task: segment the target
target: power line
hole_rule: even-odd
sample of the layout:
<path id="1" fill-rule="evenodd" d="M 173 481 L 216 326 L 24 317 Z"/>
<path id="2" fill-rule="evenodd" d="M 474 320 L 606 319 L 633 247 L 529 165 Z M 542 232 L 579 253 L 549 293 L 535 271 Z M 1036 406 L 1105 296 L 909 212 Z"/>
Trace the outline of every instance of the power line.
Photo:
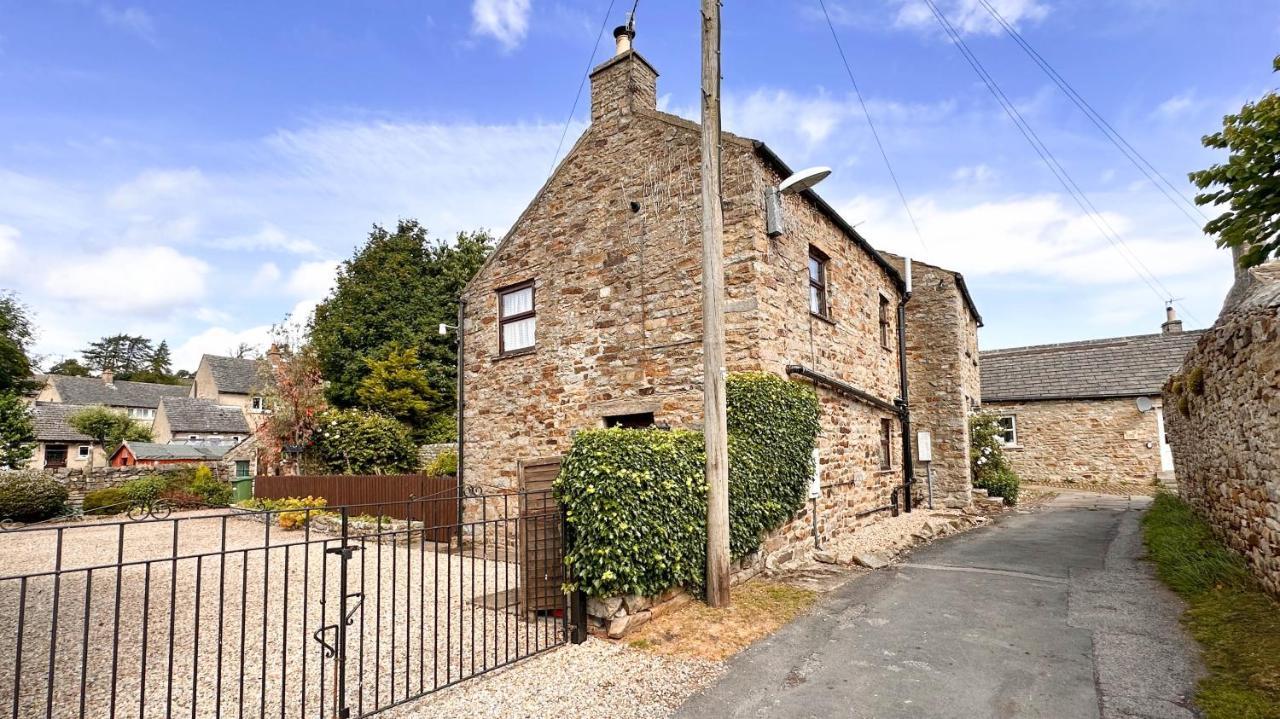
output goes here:
<path id="1" fill-rule="evenodd" d="M 895 171 L 875 125 L 868 107 L 854 75 L 825 4 L 824 0 L 818 0 L 843 64 L 845 68 L 863 112 L 870 130 L 903 206 L 922 248 L 928 249 L 920 229 L 903 191 Z"/>
<path id="2" fill-rule="evenodd" d="M 548 172 L 548 178 L 554 172 L 558 159 L 581 97 L 582 92 L 590 73 L 601 39 L 608 24 L 608 19 L 617 0 L 610 1 L 602 19 L 601 25 L 575 96 L 571 110 L 567 118 Z M 634 22 L 634 13 L 639 0 L 635 0 L 631 16 L 631 22 Z"/>
<path id="3" fill-rule="evenodd" d="M 1135 148 L 1044 58 L 1035 49 L 998 11 L 988 0 L 978 0 L 988 12 L 1002 27 L 1005 31 L 1083 113 L 1102 134 L 1185 216 L 1190 220 L 1197 230 L 1203 232 L 1203 225 L 1209 219 L 1197 205 L 1172 183 L 1140 152 Z M 1198 218 L 1188 211 L 1188 207 L 1195 210 Z"/>
<path id="4" fill-rule="evenodd" d="M 1123 240 L 1070 175 L 1014 105 L 933 0 L 925 0 L 934 16 L 960 52 L 1046 166 L 1103 236 L 1116 250 L 1134 272 L 1163 303 L 1173 295 Z M 1191 319 L 1199 323 L 1192 313 L 1183 306 L 1183 311 Z"/>

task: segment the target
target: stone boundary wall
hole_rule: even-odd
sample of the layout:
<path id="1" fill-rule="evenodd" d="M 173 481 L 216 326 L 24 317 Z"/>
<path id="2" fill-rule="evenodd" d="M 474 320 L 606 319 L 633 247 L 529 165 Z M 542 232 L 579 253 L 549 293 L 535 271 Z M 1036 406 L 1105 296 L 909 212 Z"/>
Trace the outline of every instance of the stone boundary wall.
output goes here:
<path id="1" fill-rule="evenodd" d="M 1218 536 L 1246 559 L 1267 590 L 1280 597 L 1280 262 L 1253 270 L 1254 287 L 1236 306 L 1226 308 L 1213 328 L 1206 332 L 1186 357 L 1179 372 L 1164 390 L 1166 430 L 1176 464 L 1179 494 L 1210 522 Z"/>
<path id="2" fill-rule="evenodd" d="M 419 468 L 426 468 L 439 456 L 447 452 L 456 452 L 457 448 L 457 443 L 449 442 L 451 443 L 437 443 L 420 445 L 418 449 Z"/>
<path id="3" fill-rule="evenodd" d="M 72 502 L 80 503 L 87 492 L 118 487 L 131 480 L 161 474 L 167 474 L 201 465 L 209 466 L 216 478 L 228 479 L 228 469 L 215 462 L 194 463 L 165 467 L 135 466 L 123 467 L 97 467 L 93 469 L 68 469 L 46 470 L 42 473 L 52 477 L 66 486 Z"/>

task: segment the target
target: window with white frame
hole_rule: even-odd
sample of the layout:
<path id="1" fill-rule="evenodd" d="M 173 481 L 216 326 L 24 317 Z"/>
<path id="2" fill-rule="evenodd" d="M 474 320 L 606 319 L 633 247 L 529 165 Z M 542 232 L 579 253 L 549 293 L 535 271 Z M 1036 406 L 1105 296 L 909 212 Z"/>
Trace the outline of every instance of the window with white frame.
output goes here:
<path id="1" fill-rule="evenodd" d="M 266 400 L 261 397 L 255 397 L 250 400 L 250 408 L 255 412 L 261 412 L 266 410 L 267 406 Z"/>
<path id="2" fill-rule="evenodd" d="M 146 420 L 153 420 L 155 416 L 156 410 L 153 408 L 146 408 L 132 407 L 127 410 L 128 416 L 133 419 Z"/>
<path id="3" fill-rule="evenodd" d="M 997 437 L 1004 446 L 1017 446 L 1017 435 L 1016 416 L 1012 415 L 1005 415 L 997 418 L 996 422 L 1000 429 Z"/>
<path id="4" fill-rule="evenodd" d="M 87 459 L 90 455 L 91 447 L 88 445 L 78 445 L 78 457 L 81 459 Z"/>
<path id="5" fill-rule="evenodd" d="M 535 301 L 535 289 L 533 281 L 499 291 L 499 326 L 500 341 L 499 354 L 505 354 L 533 348 L 535 344 L 536 326 Z"/>

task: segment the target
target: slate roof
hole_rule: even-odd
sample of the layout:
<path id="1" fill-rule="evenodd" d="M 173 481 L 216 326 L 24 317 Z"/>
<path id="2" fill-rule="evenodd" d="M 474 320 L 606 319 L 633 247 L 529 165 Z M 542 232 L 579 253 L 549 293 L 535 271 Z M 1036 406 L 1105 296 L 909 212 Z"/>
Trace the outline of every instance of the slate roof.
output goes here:
<path id="1" fill-rule="evenodd" d="M 984 351 L 980 353 L 982 402 L 1150 396 L 1158 395 L 1167 378 L 1178 370 L 1185 355 L 1205 331 L 1199 330 L 1170 334 L 1143 335 Z"/>
<path id="2" fill-rule="evenodd" d="M 219 405 L 207 399 L 183 398 L 165 398 L 162 403 L 161 410 L 167 418 L 170 430 L 173 434 L 199 433 L 236 434 L 247 435 L 250 431 L 248 424 L 243 412 L 239 407 Z"/>
<path id="3" fill-rule="evenodd" d="M 226 357 L 206 354 L 202 356 L 201 363 L 208 363 L 215 387 L 220 393 L 251 394 L 259 382 L 259 360 L 247 358 Z"/>
<path id="4" fill-rule="evenodd" d="M 99 378 L 56 375 L 48 375 L 46 379 L 54 385 L 62 402 L 69 404 L 86 405 L 102 405 L 112 407 L 158 408 L 160 401 L 167 397 L 187 397 L 190 392 L 190 386 L 135 382 L 122 380 L 107 384 Z"/>
<path id="5" fill-rule="evenodd" d="M 37 441 L 44 442 L 92 442 L 91 438 L 76 431 L 68 424 L 67 420 L 72 414 L 89 407 L 85 405 L 77 405 L 61 403 L 35 402 L 32 409 Z"/>
<path id="6" fill-rule="evenodd" d="M 145 461 L 154 460 L 218 460 L 232 448 L 226 445 L 219 446 L 209 445 L 170 444 L 134 442 L 125 442 L 123 446 L 127 446 L 136 459 Z"/>

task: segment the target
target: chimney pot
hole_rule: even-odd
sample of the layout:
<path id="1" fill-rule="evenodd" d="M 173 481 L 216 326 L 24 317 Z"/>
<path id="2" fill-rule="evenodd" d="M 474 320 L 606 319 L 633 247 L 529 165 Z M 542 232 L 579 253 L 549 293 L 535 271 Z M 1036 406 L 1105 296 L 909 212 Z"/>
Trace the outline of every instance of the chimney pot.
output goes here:
<path id="1" fill-rule="evenodd" d="M 1166 320 L 1161 327 L 1163 334 L 1177 334 L 1182 332 L 1182 321 L 1177 316 L 1176 312 L 1172 306 L 1166 306 Z"/>
<path id="2" fill-rule="evenodd" d="M 626 25 L 616 27 L 613 33 L 616 44 L 616 49 L 615 56 L 623 54 L 632 49 L 633 41 L 636 35 L 635 31 Z"/>
<path id="3" fill-rule="evenodd" d="M 101 373 L 101 378 L 104 384 L 109 385 L 113 384 L 114 376 L 113 370 L 108 368 L 109 369 L 104 369 Z"/>

